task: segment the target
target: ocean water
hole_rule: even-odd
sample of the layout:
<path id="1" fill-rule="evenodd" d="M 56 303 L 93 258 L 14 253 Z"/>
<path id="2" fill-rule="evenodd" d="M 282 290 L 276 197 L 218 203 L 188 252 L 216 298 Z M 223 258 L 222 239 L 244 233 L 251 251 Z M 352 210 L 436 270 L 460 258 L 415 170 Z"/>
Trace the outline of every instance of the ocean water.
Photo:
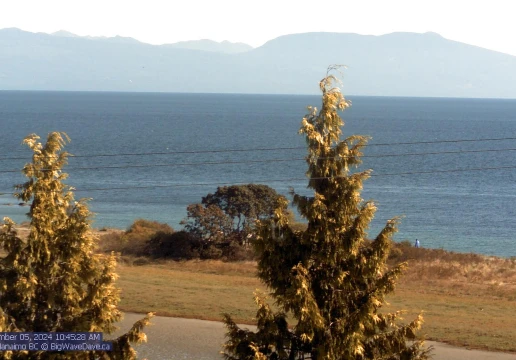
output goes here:
<path id="1" fill-rule="evenodd" d="M 18 201 L 12 197 L 13 185 L 25 181 L 19 170 L 30 160 L 30 153 L 21 143 L 25 136 L 34 132 L 44 139 L 50 131 L 65 131 L 72 140 L 66 149 L 73 155 L 66 170 L 70 175 L 67 183 L 77 188 L 76 197 L 90 198 L 90 209 L 96 213 L 93 226 L 127 228 L 137 217 L 165 222 L 179 229 L 188 204 L 200 202 L 202 196 L 215 191 L 217 186 L 252 182 L 266 184 L 287 195 L 291 186 L 299 193 L 310 194 L 306 187 L 305 140 L 297 132 L 308 105 L 320 106 L 319 96 L 69 92 L 20 92 L 0 91 L 0 217 L 8 216 L 19 222 L 24 221 L 27 207 L 17 206 Z M 344 112 L 343 135 L 359 134 L 371 136 L 362 168 L 373 168 L 373 176 L 364 183 L 363 199 L 375 199 L 378 209 L 368 235 L 373 237 L 388 219 L 400 215 L 404 216 L 395 240 L 419 240 L 424 247 L 516 257 L 516 138 L 516 100 L 351 97 L 353 106 Z"/>

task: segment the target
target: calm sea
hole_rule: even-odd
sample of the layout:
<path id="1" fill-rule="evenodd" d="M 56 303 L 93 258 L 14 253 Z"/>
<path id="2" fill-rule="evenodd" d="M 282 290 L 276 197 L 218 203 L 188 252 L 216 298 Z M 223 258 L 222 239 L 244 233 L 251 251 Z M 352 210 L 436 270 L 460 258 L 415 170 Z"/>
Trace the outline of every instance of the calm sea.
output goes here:
<path id="1" fill-rule="evenodd" d="M 289 187 L 306 194 L 304 138 L 297 133 L 308 105 L 319 106 L 320 96 L 197 94 L 42 92 L 16 92 L 2 91 L 0 98 L 0 216 L 8 216 L 19 222 L 25 220 L 26 207 L 20 207 L 11 195 L 13 185 L 25 181 L 19 171 L 30 158 L 30 152 L 21 145 L 22 138 L 34 132 L 44 138 L 50 131 L 64 131 L 72 138 L 67 150 L 78 157 L 70 158 L 68 183 L 77 189 L 77 197 L 91 198 L 90 207 L 96 214 L 94 226 L 127 228 L 137 217 L 166 222 L 178 229 L 188 204 L 200 202 L 202 196 L 215 191 L 218 185 L 242 183 L 264 183 L 287 195 Z M 373 138 L 365 152 L 364 168 L 372 168 L 374 175 L 364 185 L 363 198 L 376 200 L 379 207 L 369 232 L 372 238 L 389 217 L 404 215 L 396 240 L 421 241 L 421 246 L 516 257 L 516 140 L 485 140 L 516 137 L 516 100 L 451 99 L 367 97 L 350 97 L 354 105 L 343 113 L 345 122 L 344 135 L 357 134 L 369 135 Z"/>

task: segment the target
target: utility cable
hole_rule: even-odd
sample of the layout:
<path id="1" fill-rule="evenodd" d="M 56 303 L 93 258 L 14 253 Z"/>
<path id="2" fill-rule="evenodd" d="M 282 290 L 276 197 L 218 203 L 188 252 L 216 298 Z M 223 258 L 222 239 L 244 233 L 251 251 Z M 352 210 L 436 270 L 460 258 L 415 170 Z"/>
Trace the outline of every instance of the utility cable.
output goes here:
<path id="1" fill-rule="evenodd" d="M 133 186 L 127 186 L 103 188 L 96 188 L 78 189 L 72 187 L 76 192 L 99 191 L 125 190 L 136 189 L 165 188 L 203 186 L 220 186 L 243 185 L 251 183 L 263 183 L 286 182 L 313 180 L 319 180 L 345 177 L 343 176 L 338 176 L 334 177 L 298 178 L 274 179 L 265 179 L 257 181 L 250 181 L 234 183 L 230 182 L 202 183 L 174 184 L 165 184 Z M 371 177 L 396 176 L 418 175 L 425 174 L 450 173 L 474 171 L 501 170 L 516 169 L 516 165 L 512 166 L 490 167 L 462 169 L 454 169 L 407 172 L 396 173 L 374 174 L 370 174 Z M 9 193 L 9 191 L 3 191 L 2 193 Z"/>
<path id="2" fill-rule="evenodd" d="M 192 154 L 222 153 L 239 152 L 277 151 L 284 150 L 297 150 L 306 149 L 306 145 L 301 147 L 279 147 L 263 148 L 241 149 L 231 149 L 209 150 L 176 151 L 164 152 L 131 153 L 102 154 L 80 155 L 70 155 L 71 158 L 115 157 L 118 156 L 140 156 L 163 155 Z M 408 142 L 388 143 L 366 144 L 365 147 L 384 146 L 410 145 L 429 144 L 474 142 L 495 141 L 516 140 L 516 137 L 506 137 L 504 138 L 467 139 L 449 140 L 430 141 Z M 0 161 L 5 160 L 24 160 L 28 157 L 7 157 L 3 158 L 0 158 Z"/>
<path id="3" fill-rule="evenodd" d="M 67 171 L 95 170 L 108 169 L 146 168 L 161 167 L 186 166 L 219 165 L 249 164 L 258 163 L 268 163 L 306 160 L 306 156 L 302 158 L 272 159 L 257 160 L 223 161 L 210 161 L 204 162 L 182 163 L 158 164 L 140 164 L 118 165 L 95 166 L 91 167 L 66 167 Z M 491 152 L 516 151 L 516 148 L 507 148 L 505 149 L 495 149 L 473 150 L 444 151 L 440 152 L 409 153 L 393 154 L 367 155 L 362 155 L 361 158 L 377 158 L 392 157 L 415 156 L 435 155 L 446 154 L 480 153 Z M 20 169 L 14 170 L 0 170 L 0 173 L 13 173 L 20 172 Z M 329 159 L 336 158 L 338 157 L 321 157 L 318 159 Z"/>

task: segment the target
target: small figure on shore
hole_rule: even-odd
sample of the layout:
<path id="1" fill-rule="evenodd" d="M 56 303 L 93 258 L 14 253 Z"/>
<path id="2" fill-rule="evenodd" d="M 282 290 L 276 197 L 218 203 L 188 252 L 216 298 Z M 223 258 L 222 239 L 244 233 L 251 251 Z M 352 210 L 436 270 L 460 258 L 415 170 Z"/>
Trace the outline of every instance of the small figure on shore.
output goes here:
<path id="1" fill-rule="evenodd" d="M 418 239 L 416 239 L 415 244 L 414 243 L 415 248 L 419 248 L 420 247 L 420 243 Z"/>

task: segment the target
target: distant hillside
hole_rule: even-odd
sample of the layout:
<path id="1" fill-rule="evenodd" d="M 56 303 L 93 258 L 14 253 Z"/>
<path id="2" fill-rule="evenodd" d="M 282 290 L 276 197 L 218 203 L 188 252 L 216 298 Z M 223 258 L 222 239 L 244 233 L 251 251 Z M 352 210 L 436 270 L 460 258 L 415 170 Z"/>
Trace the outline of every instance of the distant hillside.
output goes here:
<path id="1" fill-rule="evenodd" d="M 80 37 L 77 35 L 72 33 L 65 30 L 60 30 L 55 32 L 50 34 L 50 35 L 64 37 Z"/>
<path id="2" fill-rule="evenodd" d="M 64 30 L 60 30 L 55 32 L 50 34 L 50 35 L 60 37 L 65 37 L 80 38 L 101 41 L 115 42 L 136 43 L 142 43 L 137 40 L 133 38 L 127 37 L 118 36 L 112 37 L 108 37 L 102 36 L 98 37 L 90 36 L 80 36 L 70 32 Z M 10 29 L 13 30 L 19 30 L 17 29 Z"/>
<path id="3" fill-rule="evenodd" d="M 180 42 L 162 45 L 165 47 L 177 48 L 225 53 L 239 53 L 251 50 L 253 47 L 243 43 L 234 43 L 227 41 L 218 42 L 207 39 L 202 40 L 182 41 Z M 119 36 L 111 37 L 80 36 L 65 30 L 60 30 L 50 34 L 51 36 L 66 37 L 81 38 L 95 40 L 115 42 L 138 43 L 142 43 L 137 40 L 132 38 Z M 3 29 L 12 31 L 21 30 L 15 29 Z"/>
<path id="4" fill-rule="evenodd" d="M 348 67 L 344 74 L 344 93 L 355 95 L 477 97 L 516 98 L 516 57 L 445 39 L 437 34 L 394 33 L 381 36 L 370 36 L 342 33 L 308 33 L 283 36 L 268 42 L 260 47 L 242 52 L 228 51 L 229 44 L 206 41 L 198 41 L 156 46 L 139 42 L 131 38 L 85 38 L 63 33 L 53 35 L 26 32 L 18 29 L 2 29 L 0 36 L 0 90 L 57 90 L 136 91 L 247 93 L 272 93 L 312 94 L 318 92 L 317 84 L 329 64 L 344 64 Z M 208 50 L 209 45 L 219 50 Z"/>
<path id="5" fill-rule="evenodd" d="M 251 46 L 243 43 L 233 43 L 228 41 L 218 42 L 212 41 L 214 40 L 202 39 L 204 40 L 184 41 L 171 44 L 162 45 L 166 47 L 179 48 L 197 50 L 226 53 L 230 54 L 235 53 L 240 53 L 248 51 L 254 49 Z"/>

